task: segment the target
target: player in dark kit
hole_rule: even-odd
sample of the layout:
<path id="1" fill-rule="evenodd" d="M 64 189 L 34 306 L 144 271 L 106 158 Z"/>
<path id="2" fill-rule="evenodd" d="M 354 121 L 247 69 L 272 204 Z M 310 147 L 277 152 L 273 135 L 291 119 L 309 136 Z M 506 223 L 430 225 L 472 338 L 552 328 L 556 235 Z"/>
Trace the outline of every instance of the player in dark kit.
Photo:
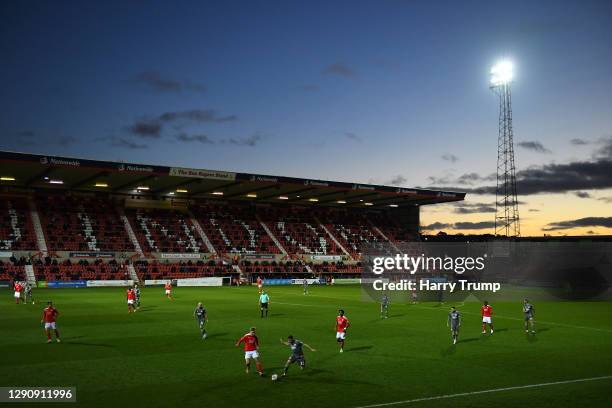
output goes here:
<path id="1" fill-rule="evenodd" d="M 382 295 L 381 302 L 381 319 L 386 319 L 390 316 L 388 314 L 389 312 L 389 308 L 390 300 L 387 294 L 386 293 Z"/>
<path id="2" fill-rule="evenodd" d="M 535 335 L 535 323 L 534 318 L 535 314 L 535 310 L 532 304 L 529 303 L 528 299 L 524 300 L 523 310 L 525 322 L 524 321 L 525 328 L 525 332 L 529 334 L 529 326 L 531 326 L 531 333 Z"/>
<path id="3" fill-rule="evenodd" d="M 305 359 L 303 351 L 303 347 L 307 347 L 310 351 L 315 352 L 316 350 L 305 343 L 301 341 L 296 339 L 292 335 L 289 335 L 286 342 L 282 340 L 284 339 L 280 339 L 281 344 L 288 345 L 291 349 L 292 353 L 285 364 L 282 376 L 286 376 L 288 371 L 289 366 L 294 363 L 298 363 L 302 371 L 305 367 Z"/>
<path id="4" fill-rule="evenodd" d="M 208 316 L 205 307 L 203 307 L 202 302 L 198 302 L 196 309 L 194 311 L 194 317 L 195 317 L 199 327 L 202 338 L 202 339 L 206 339 L 207 335 L 206 328 L 205 330 L 205 325 L 208 320 Z"/>
<path id="5" fill-rule="evenodd" d="M 453 306 L 450 311 L 448 315 L 447 327 L 450 325 L 453 344 L 457 344 L 458 335 L 461 324 L 461 317 L 459 311 Z"/>
<path id="6" fill-rule="evenodd" d="M 140 308 L 141 292 L 139 287 L 137 283 L 135 283 L 133 288 L 135 296 L 135 306 L 137 310 Z"/>

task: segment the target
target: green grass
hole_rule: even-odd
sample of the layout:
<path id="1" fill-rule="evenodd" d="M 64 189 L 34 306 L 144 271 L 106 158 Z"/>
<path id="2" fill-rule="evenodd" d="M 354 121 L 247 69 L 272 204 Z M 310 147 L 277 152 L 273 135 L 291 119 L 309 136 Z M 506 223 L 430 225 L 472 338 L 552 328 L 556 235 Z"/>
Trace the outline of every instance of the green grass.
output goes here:
<path id="1" fill-rule="evenodd" d="M 493 337 L 480 335 L 479 303 L 466 303 L 458 308 L 465 314 L 459 345 L 452 347 L 446 321 L 448 305 L 429 303 L 415 305 L 391 304 L 391 318 L 380 321 L 378 304 L 361 302 L 359 287 L 310 287 L 310 296 L 303 296 L 299 287 L 271 287 L 271 315 L 266 319 L 259 319 L 256 288 L 176 288 L 174 303 L 164 298 L 162 288 L 145 288 L 142 294 L 143 310 L 128 316 L 124 289 L 38 289 L 33 293 L 38 300 L 53 299 L 61 315 L 58 324 L 63 340 L 62 344 L 46 344 L 39 321 L 43 305 L 13 305 L 11 291 L 0 291 L 0 386 L 76 386 L 79 406 L 191 406 L 232 407 L 247 404 L 254 407 L 349 407 L 472 391 L 612 375 L 612 303 L 537 302 L 538 333 L 535 337 L 524 335 L 520 303 L 494 303 L 496 332 Z M 479 405 L 514 407 L 523 404 L 537 407 L 608 406 L 611 379 L 500 392 L 398 405 L 425 407 L 471 407 Z M 306 351 L 307 369 L 302 372 L 294 365 L 287 378 L 276 382 L 243 373 L 243 351 L 234 347 L 234 342 L 253 325 L 257 325 L 263 363 L 267 373 L 280 373 L 290 350 L 279 343 L 279 338 L 292 334 L 316 348 L 317 352 Z M 335 313 L 339 307 L 344 308 L 351 323 L 345 354 L 339 354 L 334 331 Z M 202 341 L 192 314 L 197 300 L 202 300 L 209 310 L 209 339 Z"/>

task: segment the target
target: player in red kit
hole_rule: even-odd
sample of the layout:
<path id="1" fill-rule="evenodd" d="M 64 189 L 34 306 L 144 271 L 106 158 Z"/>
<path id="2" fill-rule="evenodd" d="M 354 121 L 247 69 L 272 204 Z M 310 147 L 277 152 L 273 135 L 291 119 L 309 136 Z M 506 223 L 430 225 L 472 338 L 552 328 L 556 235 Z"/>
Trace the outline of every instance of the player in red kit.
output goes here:
<path id="1" fill-rule="evenodd" d="M 345 341 L 346 333 L 347 330 L 350 325 L 348 319 L 344 315 L 344 310 L 340 309 L 336 318 L 336 337 L 337 341 L 340 345 L 340 353 L 343 353 Z"/>
<path id="2" fill-rule="evenodd" d="M 47 337 L 47 343 L 52 343 L 51 334 L 51 330 L 54 330 L 56 339 L 59 344 L 60 338 L 59 332 L 56 327 L 56 319 L 59 313 L 53 306 L 52 302 L 49 300 L 47 307 L 43 311 L 41 322 L 44 323 L 44 327 L 45 333 Z"/>
<path id="3" fill-rule="evenodd" d="M 482 321 L 482 334 L 486 334 L 486 325 L 489 324 L 490 329 L 490 333 L 492 336 L 493 332 L 492 313 L 492 307 L 487 303 L 489 302 L 485 301 L 481 309 Z"/>
<path id="4" fill-rule="evenodd" d="M 134 304 L 135 302 L 135 293 L 133 288 L 128 288 L 127 291 L 127 297 L 128 313 L 132 313 L 135 312 Z"/>
<path id="5" fill-rule="evenodd" d="M 21 300 L 21 293 L 23 289 L 23 287 L 20 282 L 16 281 L 14 284 L 14 297 L 17 305 L 18 304 L 19 304 Z"/>
<path id="6" fill-rule="evenodd" d="M 261 294 L 263 290 L 263 280 L 259 275 L 257 278 L 257 282 L 258 290 L 259 294 Z"/>
<path id="7" fill-rule="evenodd" d="M 262 376 L 264 375 L 262 365 L 259 359 L 259 343 L 258 338 L 256 335 L 256 328 L 252 327 L 249 332 L 244 335 L 237 341 L 236 346 L 237 347 L 244 343 L 245 360 L 246 368 L 246 373 L 249 373 L 251 360 L 254 360 L 256 363 L 256 367 L 259 375 Z"/>
<path id="8" fill-rule="evenodd" d="M 172 293 L 171 295 L 172 286 L 171 281 L 167 281 L 167 282 L 165 285 L 165 294 L 169 300 L 170 299 L 173 300 Z"/>

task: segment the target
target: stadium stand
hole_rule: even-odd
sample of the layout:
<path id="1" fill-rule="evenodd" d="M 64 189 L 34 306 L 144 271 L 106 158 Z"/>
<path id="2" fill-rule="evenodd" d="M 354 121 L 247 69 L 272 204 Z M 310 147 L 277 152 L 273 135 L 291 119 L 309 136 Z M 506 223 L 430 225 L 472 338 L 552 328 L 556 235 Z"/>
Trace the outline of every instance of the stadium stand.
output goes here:
<path id="1" fill-rule="evenodd" d="M 134 230 L 142 248 L 146 252 L 185 253 L 197 253 L 201 252 L 203 245 L 201 238 L 199 238 L 194 226 L 187 215 L 179 211 L 154 209 L 127 209 L 126 214 Z"/>
<path id="2" fill-rule="evenodd" d="M 359 258 L 361 245 L 385 242 L 387 240 L 372 228 L 372 224 L 368 219 L 368 214 L 355 213 L 347 211 L 329 211 L 321 213 L 318 217 L 321 222 L 325 224 L 328 229 L 339 241 L 346 250 L 348 250 L 353 258 Z"/>
<path id="3" fill-rule="evenodd" d="M 112 260 L 108 263 L 98 260 L 91 263 L 86 260 L 80 260 L 76 264 L 67 259 L 61 262 L 47 258 L 44 262 L 39 260 L 33 264 L 36 280 L 51 281 L 95 280 L 121 280 L 130 279 L 129 274 L 125 264 Z"/>
<path id="4" fill-rule="evenodd" d="M 97 280 L 157 280 L 203 277 L 232 277 L 231 281 L 248 280 L 257 274 L 271 278 L 356 277 L 363 271 L 360 262 L 362 245 L 413 240 L 418 240 L 419 212 L 422 205 L 464 200 L 465 194 L 417 188 L 407 188 L 210 170 L 81 159 L 0 151 L 0 284 L 17 279 L 46 281 Z"/>
<path id="5" fill-rule="evenodd" d="M 164 263 L 153 261 L 151 262 L 144 260 L 142 261 L 136 261 L 134 264 L 139 280 L 155 280 L 170 279 L 191 278 L 217 276 L 230 276 L 236 274 L 231 265 L 220 261 L 209 261 L 205 263 L 201 261 L 196 262 Z"/>
<path id="6" fill-rule="evenodd" d="M 31 250 L 36 248 L 36 240 L 28 207 L 27 202 L 24 198 L 6 197 L 0 196 L 0 250 Z"/>
<path id="7" fill-rule="evenodd" d="M 191 208 L 206 234 L 217 251 L 227 253 L 253 254 L 257 253 L 272 254 L 280 253 L 279 249 L 257 220 L 255 206 L 240 203 L 210 202 L 200 202 Z"/>
<path id="8" fill-rule="evenodd" d="M 88 251 L 92 252 L 109 251 L 134 251 L 123 225 L 111 200 L 98 197 L 80 196 L 69 196 L 62 194 L 38 194 L 35 201 L 37 210 L 39 214 L 45 237 L 49 248 L 56 251 Z"/>
<path id="9" fill-rule="evenodd" d="M 259 214 L 262 219 L 277 237 L 288 253 L 293 254 L 326 255 L 336 255 L 342 253 L 327 233 L 317 221 L 309 208 L 287 207 L 271 207 L 267 208 L 262 208 Z"/>

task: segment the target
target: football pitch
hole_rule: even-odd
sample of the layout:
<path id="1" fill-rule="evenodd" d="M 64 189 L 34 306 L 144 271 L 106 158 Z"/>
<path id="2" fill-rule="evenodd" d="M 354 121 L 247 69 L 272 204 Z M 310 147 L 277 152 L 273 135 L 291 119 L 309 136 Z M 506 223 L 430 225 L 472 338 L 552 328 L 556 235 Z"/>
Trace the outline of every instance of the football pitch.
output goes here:
<path id="1" fill-rule="evenodd" d="M 464 317 L 458 344 L 453 347 L 446 321 L 450 303 L 390 304 L 390 319 L 380 320 L 379 304 L 361 302 L 359 286 L 310 287 L 310 295 L 303 295 L 301 286 L 268 287 L 271 301 L 269 318 L 259 318 L 256 287 L 174 288 L 175 301 L 165 299 L 162 287 L 142 289 L 142 310 L 128 315 L 124 288 L 68 289 L 35 289 L 36 305 L 14 305 L 10 291 L 0 291 L 0 370 L 1 386 L 76 386 L 78 403 L 65 406 L 113 406 L 308 407 L 471 407 L 481 405 L 509 407 L 609 406 L 612 377 L 612 303 L 603 302 L 535 302 L 537 335 L 525 335 L 520 303 L 493 303 L 495 335 L 482 335 L 478 302 L 456 304 Z M 252 326 L 256 326 L 266 378 L 244 372 L 243 350 L 233 345 Z M 291 351 L 278 340 L 292 334 L 318 351 L 305 350 L 307 367 L 303 372 L 293 364 L 287 377 L 271 382 L 270 373 L 280 374 Z M 63 343 L 46 344 L 39 319 L 46 300 L 53 300 L 60 313 L 58 324 Z M 338 308 L 343 308 L 351 323 L 344 353 L 340 354 L 335 339 L 335 317 Z M 197 301 L 202 301 L 209 312 L 208 339 L 202 340 L 192 313 Z"/>

